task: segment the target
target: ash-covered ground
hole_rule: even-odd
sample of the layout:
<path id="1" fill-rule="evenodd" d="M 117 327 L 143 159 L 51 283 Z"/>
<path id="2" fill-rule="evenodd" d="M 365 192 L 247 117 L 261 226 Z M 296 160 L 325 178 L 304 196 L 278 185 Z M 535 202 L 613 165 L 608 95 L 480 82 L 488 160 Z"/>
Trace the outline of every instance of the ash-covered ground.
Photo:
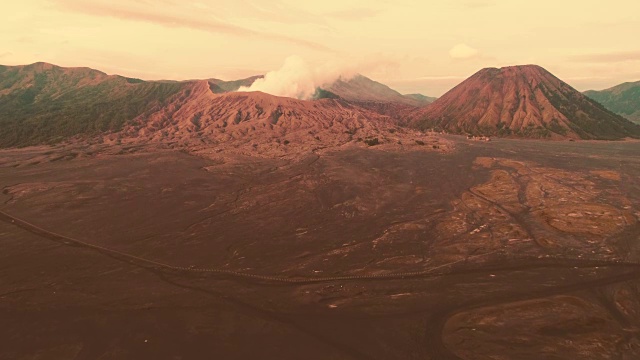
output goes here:
<path id="1" fill-rule="evenodd" d="M 232 155 L 207 158 L 153 145 L 74 145 L 0 150 L 0 247 L 0 359 L 632 359 L 640 358 L 640 142 L 469 141 L 458 137 L 444 137 L 452 145 L 446 152 L 360 146 L 312 152 L 295 159 L 274 159 Z"/>

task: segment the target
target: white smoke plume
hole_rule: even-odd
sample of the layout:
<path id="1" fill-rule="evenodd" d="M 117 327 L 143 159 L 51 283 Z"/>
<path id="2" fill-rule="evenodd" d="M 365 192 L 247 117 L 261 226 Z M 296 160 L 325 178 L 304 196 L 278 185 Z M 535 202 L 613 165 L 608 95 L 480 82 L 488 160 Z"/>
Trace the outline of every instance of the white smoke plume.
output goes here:
<path id="1" fill-rule="evenodd" d="M 250 87 L 242 87 L 237 91 L 259 91 L 278 96 L 291 97 L 301 99 L 310 99 L 318 88 L 332 83 L 339 79 L 347 80 L 358 74 L 359 70 L 376 68 L 385 64 L 381 62 L 374 63 L 370 62 L 344 61 L 341 63 L 337 61 L 328 62 L 321 66 L 313 67 L 310 65 L 299 56 L 294 55 L 288 57 L 280 69 L 268 72 L 264 78 L 256 80 Z"/>

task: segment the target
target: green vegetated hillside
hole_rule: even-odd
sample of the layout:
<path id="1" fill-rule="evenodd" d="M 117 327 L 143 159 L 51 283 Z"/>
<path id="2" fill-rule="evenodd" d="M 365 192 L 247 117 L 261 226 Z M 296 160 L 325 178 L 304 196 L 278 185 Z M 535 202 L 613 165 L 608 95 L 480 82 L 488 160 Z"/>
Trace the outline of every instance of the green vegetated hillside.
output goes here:
<path id="1" fill-rule="evenodd" d="M 414 94 L 406 94 L 403 96 L 408 97 L 414 99 L 420 103 L 421 104 L 426 105 L 434 102 L 438 98 L 434 97 L 426 96 L 422 94 L 416 93 L 412 93 Z"/>
<path id="2" fill-rule="evenodd" d="M 583 94 L 598 102 L 604 106 L 609 110 L 618 114 L 636 123 L 640 124 L 640 81 L 635 82 L 629 82 L 601 91 L 587 91 Z"/>
<path id="3" fill-rule="evenodd" d="M 150 82 L 118 76 L 110 76 L 98 71 L 86 68 L 63 68 L 44 63 L 22 66 L 0 66 L 0 147 L 23 146 L 55 142 L 74 135 L 91 135 L 103 132 L 119 130 L 125 122 L 155 108 L 161 107 L 165 101 L 183 89 L 185 83 L 173 82 Z"/>

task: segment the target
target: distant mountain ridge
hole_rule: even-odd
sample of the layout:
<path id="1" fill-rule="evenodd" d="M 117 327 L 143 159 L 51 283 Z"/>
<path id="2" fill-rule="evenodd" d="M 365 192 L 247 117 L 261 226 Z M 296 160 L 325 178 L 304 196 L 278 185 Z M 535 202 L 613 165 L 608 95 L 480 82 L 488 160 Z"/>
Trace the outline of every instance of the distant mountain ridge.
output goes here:
<path id="1" fill-rule="evenodd" d="M 585 95 L 597 101 L 611 111 L 616 113 L 636 123 L 640 124 L 640 81 L 628 82 L 615 86 L 611 88 L 599 91 L 592 90 L 583 92 Z"/>
<path id="2" fill-rule="evenodd" d="M 409 125 L 424 129 L 433 128 L 461 134 L 496 135 L 535 138 L 616 139 L 640 136 L 640 127 L 611 112 L 595 101 L 585 96 L 538 65 L 525 65 L 500 68 L 485 68 L 470 77 L 428 106 L 412 114 L 409 118 Z"/>
<path id="3" fill-rule="evenodd" d="M 404 95 L 386 85 L 368 78 L 362 75 L 358 74 L 350 78 L 340 78 L 331 83 L 321 87 L 317 90 L 321 98 L 330 94 L 337 96 L 345 100 L 356 103 L 369 103 L 373 102 L 392 103 L 396 103 L 419 107 L 424 106 L 434 101 L 436 98 L 430 97 L 420 94 L 410 94 Z M 225 81 L 217 79 L 208 79 L 212 92 L 217 93 L 231 92 L 236 91 L 241 87 L 250 87 L 255 80 L 263 78 L 262 74 L 243 79 L 232 81 Z"/>
<path id="4" fill-rule="evenodd" d="M 397 103 L 419 107 L 429 103 L 429 98 L 420 94 L 404 95 L 396 91 L 385 85 L 358 74 L 349 79 L 344 79 L 340 78 L 331 84 L 324 87 L 324 89 L 348 101 L 357 102 L 386 102 Z"/>
<path id="5" fill-rule="evenodd" d="M 233 92 L 242 86 L 250 86 L 259 76 L 232 81 L 215 79 L 180 81 L 147 81 L 108 74 L 88 68 L 66 68 L 44 63 L 20 66 L 0 66 L 0 148 L 54 143 L 75 136 L 88 137 L 109 135 L 110 139 L 125 136 L 152 141 L 195 141 L 206 145 L 233 140 L 244 146 L 272 143 L 288 137 L 304 142 L 311 141 L 317 146 L 363 140 L 368 136 L 385 136 L 396 132 L 401 126 L 418 129 L 440 129 L 448 132 L 535 138 L 617 139 L 640 136 L 640 127 L 607 110 L 597 102 L 586 97 L 538 66 L 526 66 L 483 69 L 434 102 L 420 107 L 431 99 L 420 94 L 403 95 L 385 85 L 360 75 L 348 80 L 342 79 L 323 89 L 318 87 L 313 100 L 300 100 L 274 96 L 258 92 Z"/>
<path id="6" fill-rule="evenodd" d="M 438 99 L 435 97 L 425 96 L 425 95 L 417 93 L 412 93 L 414 94 L 406 94 L 403 96 L 408 97 L 414 99 L 424 106 L 433 102 Z"/>
<path id="7" fill-rule="evenodd" d="M 44 63 L 37 63 L 23 66 L 0 66 L 0 147 L 21 146 L 55 142 L 78 134 L 93 135 L 106 132 L 120 130 L 124 124 L 132 119 L 166 105 L 167 100 L 185 88 L 186 83 L 174 82 L 150 82 L 108 74 L 88 68 L 64 68 Z"/>

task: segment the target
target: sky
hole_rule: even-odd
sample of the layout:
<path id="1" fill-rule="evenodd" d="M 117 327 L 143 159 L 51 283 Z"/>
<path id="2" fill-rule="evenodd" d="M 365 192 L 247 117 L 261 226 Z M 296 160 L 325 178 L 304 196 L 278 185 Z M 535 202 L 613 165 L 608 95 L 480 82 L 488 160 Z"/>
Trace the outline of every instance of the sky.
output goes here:
<path id="1" fill-rule="evenodd" d="M 579 90 L 602 89 L 627 81 L 640 81 L 640 20 L 640 1 L 636 0 L 528 0 L 338 0 L 311 1 L 289 0 L 23 0 L 6 2 L 0 15 L 0 64 L 17 65 L 43 61 L 62 66 L 86 66 L 110 73 L 146 79 L 190 79 L 216 78 L 232 80 L 279 69 L 290 58 L 298 59 L 315 71 L 344 67 L 384 83 L 401 92 L 439 96 L 481 68 L 528 64 L 541 65 Z"/>

